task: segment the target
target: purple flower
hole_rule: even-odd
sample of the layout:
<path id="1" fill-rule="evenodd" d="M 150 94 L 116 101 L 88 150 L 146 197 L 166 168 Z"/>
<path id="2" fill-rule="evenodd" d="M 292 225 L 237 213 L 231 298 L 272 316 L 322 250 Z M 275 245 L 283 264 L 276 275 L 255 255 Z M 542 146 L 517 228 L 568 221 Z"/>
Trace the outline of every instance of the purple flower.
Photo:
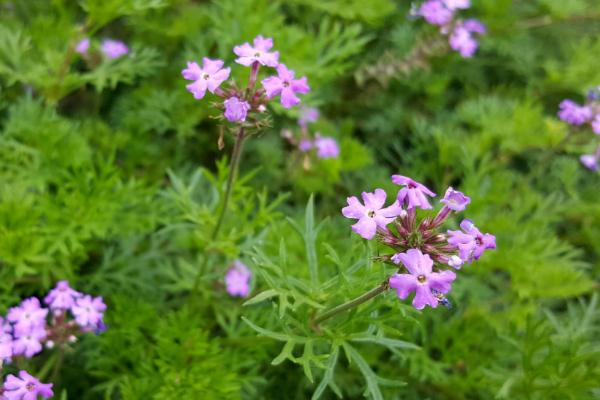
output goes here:
<path id="1" fill-rule="evenodd" d="M 470 202 L 470 198 L 459 191 L 454 190 L 452 187 L 449 187 L 446 192 L 443 199 L 440 201 L 448 208 L 454 211 L 458 212 L 463 211 Z"/>
<path id="2" fill-rule="evenodd" d="M 475 226 L 471 220 L 466 219 L 461 222 L 460 227 L 463 231 L 448 231 L 448 244 L 459 250 L 458 256 L 465 262 L 471 263 L 474 260 L 478 260 L 485 250 L 496 248 L 495 236 L 488 233 L 482 234 Z"/>
<path id="3" fill-rule="evenodd" d="M 105 39 L 101 45 L 101 50 L 103 54 L 107 57 L 111 59 L 115 59 L 125 55 L 129 53 L 129 49 L 125 43 L 121 41 L 110 39 Z"/>
<path id="4" fill-rule="evenodd" d="M 584 166 L 592 171 L 598 171 L 599 166 L 598 165 L 598 156 L 591 154 L 581 155 L 580 160 L 581 162 Z"/>
<path id="5" fill-rule="evenodd" d="M 307 152 L 312 149 L 313 145 L 313 143 L 311 140 L 307 139 L 301 139 L 298 144 L 298 146 L 299 150 L 303 152 Z"/>
<path id="6" fill-rule="evenodd" d="M 232 296 L 247 297 L 250 291 L 250 287 L 249 282 L 252 276 L 252 274 L 248 267 L 238 260 L 236 260 L 231 268 L 227 272 L 225 277 L 226 291 Z"/>
<path id="7" fill-rule="evenodd" d="M 338 145 L 335 139 L 331 137 L 322 137 L 318 134 L 315 140 L 315 146 L 317 150 L 317 156 L 322 159 L 332 158 L 336 158 L 339 156 L 340 150 Z"/>
<path id="8" fill-rule="evenodd" d="M 575 125 L 581 125 L 589 121 L 592 117 L 592 111 L 591 107 L 587 106 L 580 106 L 576 103 L 571 100 L 567 99 L 562 101 L 559 105 L 560 111 L 559 109 L 558 115 L 560 119 L 570 124 Z"/>
<path id="9" fill-rule="evenodd" d="M 102 297 L 97 297 L 93 298 L 89 295 L 85 295 L 77 299 L 71 310 L 75 318 L 76 323 L 81 327 L 85 329 L 96 330 L 103 325 L 103 314 L 106 309 L 106 306 L 103 301 Z"/>
<path id="10" fill-rule="evenodd" d="M 426 0 L 419 9 L 418 14 L 422 16 L 429 24 L 442 26 L 448 24 L 452 19 L 453 15 L 453 11 L 446 6 L 439 0 Z"/>
<path id="11" fill-rule="evenodd" d="M 207 89 L 212 93 L 226 80 L 227 80 L 230 74 L 230 68 L 222 68 L 225 63 L 221 60 L 213 60 L 205 57 L 203 60 L 203 65 L 201 69 L 196 62 L 188 62 L 186 69 L 182 70 L 182 75 L 184 79 L 194 81 L 193 83 L 186 85 L 186 89 L 193 94 L 195 99 L 202 99 L 205 95 Z"/>
<path id="12" fill-rule="evenodd" d="M 485 34 L 487 30 L 485 25 L 478 20 L 476 19 L 467 19 L 463 24 L 464 28 L 465 28 L 470 32 L 477 33 L 481 35 Z"/>
<path id="13" fill-rule="evenodd" d="M 591 124 L 592 129 L 595 134 L 600 135 L 600 114 L 597 114 L 592 121 Z"/>
<path id="14" fill-rule="evenodd" d="M 300 111 L 300 116 L 298 120 L 298 124 L 302 127 L 306 127 L 309 123 L 315 122 L 318 120 L 319 116 L 319 112 L 317 108 L 311 107 L 302 107 Z"/>
<path id="15" fill-rule="evenodd" d="M 36 378 L 32 376 L 25 371 L 21 370 L 18 378 L 11 374 L 8 375 L 4 383 L 4 398 L 7 400 L 36 400 L 40 395 L 44 398 L 49 398 L 53 396 L 52 384 L 46 384 L 42 383 Z"/>
<path id="16" fill-rule="evenodd" d="M 90 44 L 90 40 L 89 38 L 85 38 L 80 40 L 77 44 L 75 48 L 75 51 L 80 54 L 83 55 L 87 54 Z"/>
<path id="17" fill-rule="evenodd" d="M 37 326 L 25 333 L 15 334 L 15 338 L 13 342 L 13 355 L 22 355 L 29 358 L 42 351 L 42 341 L 46 338 L 47 334 L 44 326 Z"/>
<path id="18" fill-rule="evenodd" d="M 431 209 L 432 207 L 425 196 L 433 197 L 437 195 L 423 185 L 407 177 L 400 175 L 393 175 L 391 178 L 393 183 L 405 186 L 398 192 L 398 200 L 401 204 L 406 203 L 408 209 L 418 207 L 424 209 Z"/>
<path id="19" fill-rule="evenodd" d="M 253 41 L 253 47 L 247 42 L 240 46 L 235 46 L 233 50 L 238 57 L 235 61 L 240 64 L 246 66 L 250 66 L 256 62 L 262 65 L 272 67 L 277 67 L 279 54 L 277 51 L 270 53 L 269 51 L 273 46 L 273 40 L 270 38 L 265 38 L 261 35 L 258 35 Z"/>
<path id="20" fill-rule="evenodd" d="M 49 309 L 41 308 L 39 300 L 35 296 L 22 301 L 21 305 L 11 308 L 8 313 L 7 319 L 14 324 L 14 333 L 16 337 L 28 333 L 36 328 L 45 326 L 45 320 Z"/>
<path id="21" fill-rule="evenodd" d="M 0 317 L 0 364 L 4 361 L 10 361 L 13 354 L 13 338 L 11 334 L 12 330 L 11 326 L 4 318 Z"/>
<path id="22" fill-rule="evenodd" d="M 231 97 L 224 101 L 225 110 L 224 114 L 225 118 L 231 122 L 244 122 L 246 119 L 247 113 L 250 108 L 250 104 L 243 100 L 241 100 L 236 97 Z"/>
<path id="23" fill-rule="evenodd" d="M 390 287 L 396 289 L 399 299 L 406 299 L 409 294 L 414 291 L 415 295 L 412 304 L 416 309 L 421 310 L 427 305 L 433 308 L 437 307 L 439 300 L 432 290 L 442 294 L 448 293 L 451 288 L 451 283 L 456 279 L 456 274 L 451 271 L 432 272 L 433 262 L 429 255 L 421 253 L 419 249 L 410 249 L 403 253 L 396 253 L 391 260 L 397 264 L 402 263 L 410 273 L 406 274 L 396 274 L 389 279 Z"/>
<path id="24" fill-rule="evenodd" d="M 347 218 L 358 219 L 358 222 L 352 226 L 353 231 L 368 240 L 372 239 L 376 234 L 377 228 L 386 230 L 387 225 L 394 221 L 396 217 L 404 214 L 405 212 L 401 207 L 398 201 L 387 207 L 383 208 L 387 195 L 383 189 L 375 189 L 374 193 L 363 192 L 362 197 L 364 205 L 360 204 L 358 198 L 354 196 L 346 198 L 348 205 L 342 209 L 342 214 Z"/>
<path id="25" fill-rule="evenodd" d="M 477 40 L 473 38 L 473 37 L 470 31 L 462 25 L 458 25 L 452 32 L 449 38 L 449 43 L 451 48 L 459 52 L 461 56 L 465 58 L 469 58 L 473 56 L 477 50 L 478 44 Z"/>
<path id="26" fill-rule="evenodd" d="M 266 92 L 267 97 L 271 98 L 277 95 L 281 94 L 281 104 L 286 108 L 290 108 L 299 103 L 300 99 L 296 95 L 296 93 L 304 94 L 308 93 L 310 89 L 307 83 L 307 78 L 303 77 L 299 79 L 294 79 L 295 75 L 294 71 L 290 70 L 283 64 L 279 64 L 277 67 L 278 76 L 272 76 L 262 80 L 262 84 Z"/>
<path id="27" fill-rule="evenodd" d="M 58 282 L 55 288 L 51 290 L 45 298 L 44 301 L 50 308 L 52 310 L 67 310 L 71 308 L 75 303 L 76 299 L 82 296 L 82 294 L 70 288 L 68 281 L 64 280 Z"/>
<path id="28" fill-rule="evenodd" d="M 468 9 L 470 6 L 470 0 L 442 0 L 443 4 L 449 9 L 451 10 L 462 9 Z"/>

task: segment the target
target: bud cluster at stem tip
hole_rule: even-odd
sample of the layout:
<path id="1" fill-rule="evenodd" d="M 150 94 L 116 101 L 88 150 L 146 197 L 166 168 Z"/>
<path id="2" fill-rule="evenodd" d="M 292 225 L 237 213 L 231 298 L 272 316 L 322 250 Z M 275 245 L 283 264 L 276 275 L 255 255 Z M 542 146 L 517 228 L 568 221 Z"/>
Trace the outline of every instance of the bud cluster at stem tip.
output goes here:
<path id="1" fill-rule="evenodd" d="M 375 239 L 392 249 L 395 253 L 378 257 L 380 260 L 400 266 L 399 272 L 389 279 L 390 287 L 396 289 L 399 298 L 405 299 L 411 291 L 416 293 L 412 303 L 415 308 L 421 309 L 426 305 L 436 307 L 439 303 L 448 304 L 444 295 L 449 292 L 456 275 L 453 271 L 438 269 L 437 265 L 449 266 L 458 270 L 463 264 L 478 260 L 485 250 L 496 248 L 495 237 L 487 233 L 483 234 L 469 219 L 461 221 L 460 230 L 441 231 L 441 227 L 451 213 L 464 211 L 470 202 L 470 198 L 449 186 L 441 202 L 443 206 L 436 215 L 417 219 L 416 209 L 429 210 L 433 208 L 428 199 L 437 195 L 422 184 L 402 175 L 392 175 L 392 182 L 402 187 L 391 205 L 384 207 L 387 195 L 383 189 L 375 189 L 373 193 L 362 192 L 363 205 L 355 195 L 347 199 L 348 205 L 341 210 L 345 217 L 358 220 L 352 227 L 355 233 L 368 240 Z"/>

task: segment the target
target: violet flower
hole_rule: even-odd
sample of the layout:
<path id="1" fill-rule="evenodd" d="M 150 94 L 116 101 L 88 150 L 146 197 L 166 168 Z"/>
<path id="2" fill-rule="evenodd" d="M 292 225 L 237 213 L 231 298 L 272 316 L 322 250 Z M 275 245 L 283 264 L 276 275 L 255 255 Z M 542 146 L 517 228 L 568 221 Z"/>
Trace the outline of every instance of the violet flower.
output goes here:
<path id="1" fill-rule="evenodd" d="M 464 9 L 468 9 L 470 6 L 470 0 L 442 0 L 443 4 L 449 9 L 451 10 Z"/>
<path id="2" fill-rule="evenodd" d="M 0 317 L 0 366 L 4 362 L 10 361 L 13 355 L 13 346 L 12 327 L 4 318 Z"/>
<path id="3" fill-rule="evenodd" d="M 301 139 L 298 144 L 298 147 L 301 152 L 307 152 L 311 150 L 313 146 L 313 142 L 311 140 L 307 139 Z"/>
<path id="4" fill-rule="evenodd" d="M 437 195 L 423 185 L 407 177 L 400 175 L 393 175 L 391 178 L 393 183 L 404 186 L 399 192 L 397 197 L 400 204 L 406 204 L 408 209 L 414 208 L 431 209 L 432 207 L 426 196 L 433 197 Z"/>
<path id="5" fill-rule="evenodd" d="M 83 55 L 87 54 L 88 51 L 90 46 L 90 39 L 88 38 L 82 38 L 77 44 L 75 48 L 75 51 L 80 54 Z"/>
<path id="6" fill-rule="evenodd" d="M 306 127 L 309 123 L 312 123 L 317 121 L 319 117 L 319 111 L 317 108 L 311 107 L 302 107 L 300 111 L 300 116 L 298 120 L 298 124 L 302 127 Z"/>
<path id="7" fill-rule="evenodd" d="M 338 144 L 334 138 L 330 137 L 322 137 L 318 134 L 314 143 L 317 150 L 317 156 L 322 159 L 336 158 L 340 155 L 340 150 Z"/>
<path id="8" fill-rule="evenodd" d="M 367 240 L 371 240 L 375 235 L 378 228 L 382 230 L 387 230 L 387 225 L 393 222 L 399 216 L 403 215 L 405 212 L 398 201 L 387 207 L 383 208 L 387 195 L 384 190 L 378 188 L 372 193 L 362 192 L 362 197 L 364 205 L 360 204 L 358 198 L 354 196 L 346 198 L 348 205 L 342 209 L 342 214 L 347 218 L 358 219 L 358 222 L 352 226 L 352 230 Z"/>
<path id="9" fill-rule="evenodd" d="M 106 309 L 106 305 L 103 301 L 102 297 L 97 297 L 93 298 L 89 295 L 85 295 L 77 299 L 71 310 L 75 318 L 77 324 L 84 329 L 97 331 L 96 330 L 103 327 L 103 314 Z"/>
<path id="10" fill-rule="evenodd" d="M 421 310 L 427 305 L 433 308 L 437 307 L 439 301 L 439 297 L 432 293 L 432 289 L 438 293 L 445 294 L 449 292 L 451 288 L 451 283 L 456 279 L 456 274 L 451 271 L 432 272 L 433 262 L 429 255 L 423 253 L 417 249 L 410 249 L 405 252 L 396 254 L 391 259 L 397 264 L 402 263 L 408 271 L 408 274 L 396 274 L 389 279 L 390 287 L 396 289 L 399 299 L 406 299 L 411 292 L 416 292 L 412 304 L 415 309 Z"/>
<path id="11" fill-rule="evenodd" d="M 233 50 L 238 57 L 235 61 L 240 64 L 246 66 L 250 66 L 256 62 L 262 65 L 270 67 L 277 67 L 279 55 L 278 51 L 272 52 L 268 52 L 273 46 L 273 40 L 270 38 L 265 38 L 261 35 L 258 35 L 253 41 L 253 47 L 247 42 L 240 46 L 235 46 Z"/>
<path id="12" fill-rule="evenodd" d="M 45 298 L 44 301 L 49 307 L 52 311 L 59 310 L 67 310 L 71 308 L 75 303 L 76 299 L 82 296 L 82 294 L 72 289 L 69 285 L 68 281 L 64 280 L 58 282 L 55 288 L 51 290 Z"/>
<path id="13" fill-rule="evenodd" d="M 600 114 L 596 114 L 594 118 L 591 123 L 591 126 L 593 131 L 596 135 L 600 135 Z"/>
<path id="14" fill-rule="evenodd" d="M 252 276 L 252 274 L 248 267 L 240 261 L 236 260 L 226 274 L 225 278 L 226 290 L 231 296 L 248 297 L 250 290 L 249 282 Z"/>
<path id="15" fill-rule="evenodd" d="M 598 171 L 599 167 L 598 163 L 598 159 L 599 157 L 595 154 L 586 154 L 581 156 L 580 157 L 580 162 L 587 168 L 592 171 Z"/>
<path id="16" fill-rule="evenodd" d="M 204 57 L 202 68 L 195 62 L 188 62 L 186 69 L 182 70 L 182 75 L 184 79 L 194 81 L 193 83 L 186 85 L 186 89 L 193 94 L 195 99 L 202 99 L 205 95 L 207 89 L 213 94 L 223 82 L 229 78 L 230 72 L 230 68 L 223 68 L 224 62 L 221 60 L 214 60 Z"/>
<path id="17" fill-rule="evenodd" d="M 22 355 L 28 358 L 30 358 L 43 350 L 42 342 L 47 336 L 46 330 L 45 326 L 36 326 L 27 332 L 15 333 L 15 338 L 13 342 L 13 355 Z"/>
<path id="18" fill-rule="evenodd" d="M 452 187 L 449 187 L 445 193 L 444 198 L 440 201 L 445 204 L 445 206 L 451 210 L 459 212 L 464 211 L 466 207 L 470 202 L 470 197 L 466 196 L 462 192 L 454 190 Z"/>
<path id="19" fill-rule="evenodd" d="M 281 95 L 281 104 L 286 108 L 290 108 L 297 104 L 301 101 L 296 95 L 296 93 L 304 94 L 308 93 L 310 89 L 307 83 L 307 78 L 303 77 L 299 79 L 294 79 L 295 75 L 294 71 L 290 70 L 283 64 L 279 64 L 277 67 L 278 76 L 272 76 L 262 80 L 262 84 L 268 98 L 273 98 L 274 96 Z"/>
<path id="20" fill-rule="evenodd" d="M 452 19 L 453 15 L 453 11 L 446 6 L 441 0 L 426 0 L 420 7 L 418 11 L 418 15 L 421 15 L 429 24 L 441 26 L 448 24 Z"/>
<path id="21" fill-rule="evenodd" d="M 52 383 L 48 384 L 41 383 L 39 380 L 23 370 L 20 370 L 18 378 L 10 373 L 6 378 L 3 387 L 4 388 L 3 399 L 10 400 L 37 400 L 38 396 L 45 398 L 49 398 L 53 396 Z"/>
<path id="22" fill-rule="evenodd" d="M 592 111 L 591 107 L 587 106 L 581 106 L 571 100 L 567 99 L 562 101 L 559 105 L 560 109 L 558 113 L 558 117 L 562 120 L 572 125 L 582 125 L 589 121 L 592 117 Z"/>
<path id="23" fill-rule="evenodd" d="M 105 39 L 101 45 L 101 50 L 104 55 L 108 58 L 113 59 L 119 58 L 129 53 L 129 49 L 125 43 L 121 41 L 110 39 Z"/>
<path id="24" fill-rule="evenodd" d="M 495 236 L 488 233 L 482 234 L 475 226 L 471 220 L 466 219 L 461 222 L 460 227 L 463 231 L 448 231 L 448 244 L 459 250 L 458 256 L 465 262 L 471 263 L 474 260 L 478 260 L 485 250 L 496 248 Z"/>
<path id="25" fill-rule="evenodd" d="M 44 326 L 46 321 L 45 320 L 49 309 L 41 308 L 39 300 L 35 296 L 22 301 L 20 305 L 12 308 L 8 311 L 7 319 L 14 324 L 14 332 L 15 336 L 28 333 L 32 330 L 40 326 Z"/>
<path id="26" fill-rule="evenodd" d="M 224 114 L 225 118 L 231 122 L 244 122 L 246 119 L 248 110 L 250 109 L 250 104 L 243 100 L 241 100 L 236 97 L 231 97 L 224 101 L 225 110 Z"/>

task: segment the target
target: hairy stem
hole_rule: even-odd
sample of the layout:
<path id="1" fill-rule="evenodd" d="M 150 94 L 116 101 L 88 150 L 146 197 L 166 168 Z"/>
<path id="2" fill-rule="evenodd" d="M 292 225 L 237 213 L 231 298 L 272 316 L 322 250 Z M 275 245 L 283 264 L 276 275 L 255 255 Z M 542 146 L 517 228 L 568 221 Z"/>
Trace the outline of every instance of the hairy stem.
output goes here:
<path id="1" fill-rule="evenodd" d="M 386 280 L 376 287 L 372 289 L 358 297 L 345 303 L 339 305 L 315 317 L 313 321 L 313 326 L 318 327 L 319 324 L 339 314 L 356 307 L 366 302 L 384 292 L 389 289 L 389 282 L 386 278 Z"/>

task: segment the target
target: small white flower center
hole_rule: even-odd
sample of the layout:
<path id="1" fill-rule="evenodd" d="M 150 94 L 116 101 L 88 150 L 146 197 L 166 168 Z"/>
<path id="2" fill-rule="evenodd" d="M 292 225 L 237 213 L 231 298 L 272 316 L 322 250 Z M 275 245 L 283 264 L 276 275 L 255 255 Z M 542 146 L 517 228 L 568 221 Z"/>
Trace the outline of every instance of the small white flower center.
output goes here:
<path id="1" fill-rule="evenodd" d="M 207 73 L 204 73 L 202 76 L 202 77 L 204 80 L 208 80 L 210 77 L 211 76 Z"/>

